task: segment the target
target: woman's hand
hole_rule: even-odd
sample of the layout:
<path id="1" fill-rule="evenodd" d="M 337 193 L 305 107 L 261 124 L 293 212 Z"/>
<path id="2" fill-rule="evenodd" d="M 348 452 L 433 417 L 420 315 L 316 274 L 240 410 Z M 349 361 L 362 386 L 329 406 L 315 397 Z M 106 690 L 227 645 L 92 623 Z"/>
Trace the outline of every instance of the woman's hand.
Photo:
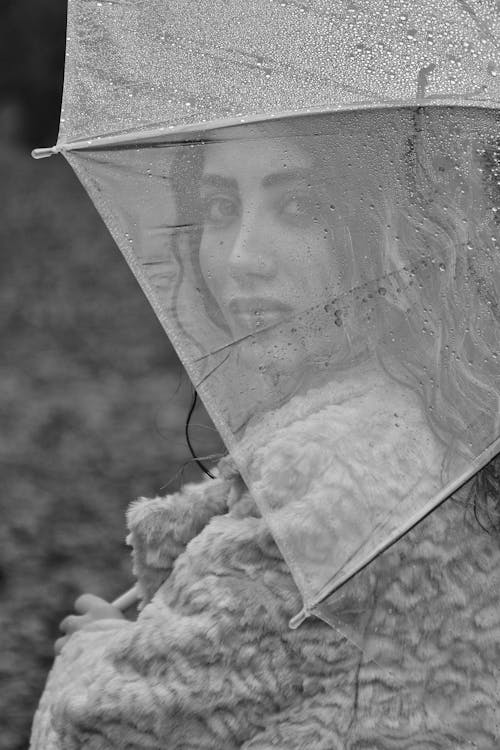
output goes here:
<path id="1" fill-rule="evenodd" d="M 74 608 L 80 615 L 70 615 L 62 620 L 59 627 L 66 635 L 58 639 L 55 643 L 54 649 L 56 654 L 59 654 L 61 650 L 72 634 L 84 627 L 98 620 L 114 618 L 115 619 L 125 619 L 121 611 L 116 607 L 99 597 L 89 594 L 84 594 L 75 601 Z"/>

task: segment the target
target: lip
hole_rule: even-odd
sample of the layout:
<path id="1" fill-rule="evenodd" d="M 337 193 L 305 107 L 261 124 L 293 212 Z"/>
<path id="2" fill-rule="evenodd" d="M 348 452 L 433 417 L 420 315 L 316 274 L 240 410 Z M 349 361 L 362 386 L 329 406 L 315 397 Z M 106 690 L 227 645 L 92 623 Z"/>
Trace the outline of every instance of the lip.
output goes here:
<path id="1" fill-rule="evenodd" d="M 292 309 L 290 305 L 284 303 L 277 299 L 268 297 L 238 297 L 229 301 L 228 310 L 232 313 L 253 313 L 277 311 L 285 313 L 289 313 Z"/>
<path id="2" fill-rule="evenodd" d="M 230 300 L 227 306 L 227 308 L 233 319 L 235 319 L 247 329 L 253 329 L 263 326 L 271 325 L 279 322 L 292 313 L 293 309 L 290 305 L 284 303 L 277 299 L 269 297 L 238 297 Z"/>

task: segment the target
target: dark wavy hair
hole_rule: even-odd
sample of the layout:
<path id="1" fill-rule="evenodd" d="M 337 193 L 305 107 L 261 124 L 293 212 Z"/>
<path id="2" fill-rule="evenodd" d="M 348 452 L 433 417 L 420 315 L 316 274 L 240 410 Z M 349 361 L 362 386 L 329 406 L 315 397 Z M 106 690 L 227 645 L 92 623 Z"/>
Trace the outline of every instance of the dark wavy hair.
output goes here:
<path id="1" fill-rule="evenodd" d="M 318 217 L 332 237 L 332 246 L 344 261 L 344 293 L 325 306 L 325 325 L 342 325 L 353 351 L 369 337 L 376 342 L 375 354 L 389 376 L 418 392 L 431 429 L 446 450 L 441 479 L 446 482 L 454 455 L 473 462 L 500 433 L 500 273 L 498 237 L 500 142 L 491 137 L 493 119 L 474 109 L 438 107 L 405 111 L 400 118 L 395 108 L 384 137 L 384 112 L 339 113 L 248 125 L 248 137 L 288 138 L 310 154 L 316 171 L 314 187 L 318 195 Z M 207 143 L 227 136 L 222 131 L 193 137 L 193 143 L 179 151 L 172 172 L 179 210 L 179 224 L 185 224 L 197 279 L 205 297 L 210 297 L 196 259 L 202 232 L 196 188 L 203 169 L 203 150 Z M 495 458 L 477 474 L 470 486 L 470 503 L 481 526 L 500 531 L 500 458 Z M 355 171 L 364 184 L 355 201 L 349 186 L 349 174 Z M 341 142 L 345 147 L 335 149 L 332 157 L 332 144 Z M 218 317 L 216 304 L 206 313 Z M 225 324 L 221 316 L 215 322 L 223 328 Z"/>

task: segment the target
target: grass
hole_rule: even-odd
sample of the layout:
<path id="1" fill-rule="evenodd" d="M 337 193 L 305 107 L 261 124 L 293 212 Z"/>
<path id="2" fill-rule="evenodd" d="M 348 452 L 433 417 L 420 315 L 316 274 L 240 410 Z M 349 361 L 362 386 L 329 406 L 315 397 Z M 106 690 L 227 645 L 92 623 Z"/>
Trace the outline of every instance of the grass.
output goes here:
<path id="1" fill-rule="evenodd" d="M 125 545 L 124 512 L 129 502 L 139 495 L 154 496 L 178 488 L 183 479 L 199 479 L 200 473 L 190 459 L 182 434 L 191 394 L 187 379 L 157 319 L 79 183 L 61 156 L 36 163 L 22 151 L 0 150 L 1 195 L 0 214 L 0 459 L 2 528 L 0 534 L 0 627 L 2 631 L 0 713 L 2 724 L 0 750 L 23 750 L 27 747 L 32 716 L 52 662 L 59 621 L 72 609 L 73 600 L 85 590 L 111 599 L 131 584 L 129 549 Z M 193 443 L 201 455 L 222 449 L 202 409 L 193 419 L 205 426 L 192 430 Z"/>

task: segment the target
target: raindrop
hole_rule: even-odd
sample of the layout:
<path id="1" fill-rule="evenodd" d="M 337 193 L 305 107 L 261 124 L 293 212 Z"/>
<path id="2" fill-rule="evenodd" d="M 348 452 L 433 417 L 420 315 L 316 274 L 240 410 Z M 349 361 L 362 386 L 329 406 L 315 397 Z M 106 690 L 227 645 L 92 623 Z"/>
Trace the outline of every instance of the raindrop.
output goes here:
<path id="1" fill-rule="evenodd" d="M 496 65 L 492 60 L 488 64 L 487 69 L 488 73 L 492 76 L 495 77 L 498 75 L 498 71 Z"/>

